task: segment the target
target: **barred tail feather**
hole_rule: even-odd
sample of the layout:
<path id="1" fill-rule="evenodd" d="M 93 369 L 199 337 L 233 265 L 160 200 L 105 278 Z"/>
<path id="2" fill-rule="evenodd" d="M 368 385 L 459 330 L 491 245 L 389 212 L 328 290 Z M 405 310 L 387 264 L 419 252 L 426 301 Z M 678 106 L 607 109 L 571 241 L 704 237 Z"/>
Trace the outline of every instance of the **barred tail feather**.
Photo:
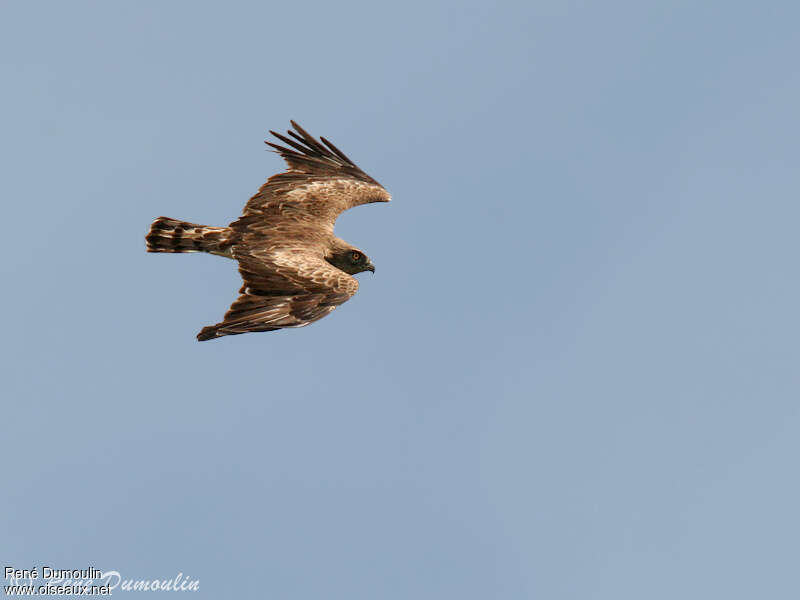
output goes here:
<path id="1" fill-rule="evenodd" d="M 229 240 L 232 232 L 228 227 L 219 227 L 205 226 L 160 216 L 151 224 L 150 229 L 146 237 L 146 247 L 148 252 L 185 253 L 192 252 L 204 252 L 232 257 Z"/>

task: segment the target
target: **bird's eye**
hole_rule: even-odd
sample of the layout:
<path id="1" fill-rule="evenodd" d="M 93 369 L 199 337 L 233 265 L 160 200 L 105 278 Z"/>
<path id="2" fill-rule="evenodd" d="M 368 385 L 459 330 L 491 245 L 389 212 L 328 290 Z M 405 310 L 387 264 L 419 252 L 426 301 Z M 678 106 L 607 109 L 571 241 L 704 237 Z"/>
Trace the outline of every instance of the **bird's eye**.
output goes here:
<path id="1" fill-rule="evenodd" d="M 361 254 L 358 252 L 352 252 L 352 257 L 353 261 L 359 261 L 361 257 Z"/>

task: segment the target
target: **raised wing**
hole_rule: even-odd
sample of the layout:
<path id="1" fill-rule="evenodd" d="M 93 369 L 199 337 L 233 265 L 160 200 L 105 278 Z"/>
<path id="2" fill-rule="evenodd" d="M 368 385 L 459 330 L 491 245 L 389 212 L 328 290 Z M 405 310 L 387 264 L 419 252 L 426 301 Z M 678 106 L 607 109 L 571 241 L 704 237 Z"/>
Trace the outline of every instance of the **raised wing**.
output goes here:
<path id="1" fill-rule="evenodd" d="M 353 277 L 334 267 L 314 252 L 302 247 L 258 250 L 243 255 L 235 254 L 244 283 L 239 297 L 232 305 L 220 323 L 203 328 L 196 338 L 201 341 L 250 332 L 275 330 L 290 327 L 302 327 L 322 318 L 353 296 L 358 288 L 358 282 Z"/>
<path id="2" fill-rule="evenodd" d="M 323 137 L 320 142 L 310 135 L 295 122 L 290 121 L 295 131 L 286 131 L 289 137 L 270 131 L 284 146 L 269 142 L 265 142 L 284 158 L 288 165 L 288 171 L 271 177 L 247 203 L 244 210 L 244 216 L 257 215 L 269 216 L 272 221 L 279 218 L 311 223 L 332 231 L 336 219 L 341 212 L 358 205 L 374 202 L 385 202 L 390 200 L 390 195 L 379 183 L 361 170 L 357 165 L 335 146 Z"/>

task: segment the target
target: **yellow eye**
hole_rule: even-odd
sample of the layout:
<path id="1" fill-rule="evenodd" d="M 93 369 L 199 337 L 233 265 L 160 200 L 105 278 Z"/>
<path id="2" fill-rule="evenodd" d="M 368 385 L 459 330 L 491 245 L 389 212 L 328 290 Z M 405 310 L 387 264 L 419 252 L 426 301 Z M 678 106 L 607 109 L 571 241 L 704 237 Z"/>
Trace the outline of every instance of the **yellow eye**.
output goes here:
<path id="1" fill-rule="evenodd" d="M 352 257 L 353 261 L 356 261 L 360 260 L 361 256 L 362 255 L 358 252 L 352 252 Z"/>

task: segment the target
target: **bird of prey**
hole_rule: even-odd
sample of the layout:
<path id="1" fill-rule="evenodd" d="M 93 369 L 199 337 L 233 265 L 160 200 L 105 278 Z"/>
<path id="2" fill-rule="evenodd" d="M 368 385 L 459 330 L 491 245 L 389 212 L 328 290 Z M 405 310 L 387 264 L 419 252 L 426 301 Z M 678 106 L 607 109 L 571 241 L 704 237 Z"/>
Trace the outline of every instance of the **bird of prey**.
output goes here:
<path id="1" fill-rule="evenodd" d="M 364 252 L 334 235 L 334 225 L 339 213 L 352 207 L 373 202 L 388 202 L 391 196 L 378 182 L 364 172 L 339 149 L 323 137 L 318 141 L 292 120 L 293 131 L 286 131 L 289 137 L 270 131 L 283 145 L 265 142 L 287 162 L 288 170 L 269 178 L 246 204 L 242 216 L 227 227 L 205 226 L 164 217 L 156 218 L 146 236 L 147 251 L 174 253 L 205 252 L 237 260 L 243 281 L 240 296 L 233 303 L 221 322 L 202 329 L 196 337 L 200 342 L 229 335 L 305 326 L 326 316 L 356 293 L 359 284 L 353 275 L 365 271 L 375 272 L 375 267 Z"/>

